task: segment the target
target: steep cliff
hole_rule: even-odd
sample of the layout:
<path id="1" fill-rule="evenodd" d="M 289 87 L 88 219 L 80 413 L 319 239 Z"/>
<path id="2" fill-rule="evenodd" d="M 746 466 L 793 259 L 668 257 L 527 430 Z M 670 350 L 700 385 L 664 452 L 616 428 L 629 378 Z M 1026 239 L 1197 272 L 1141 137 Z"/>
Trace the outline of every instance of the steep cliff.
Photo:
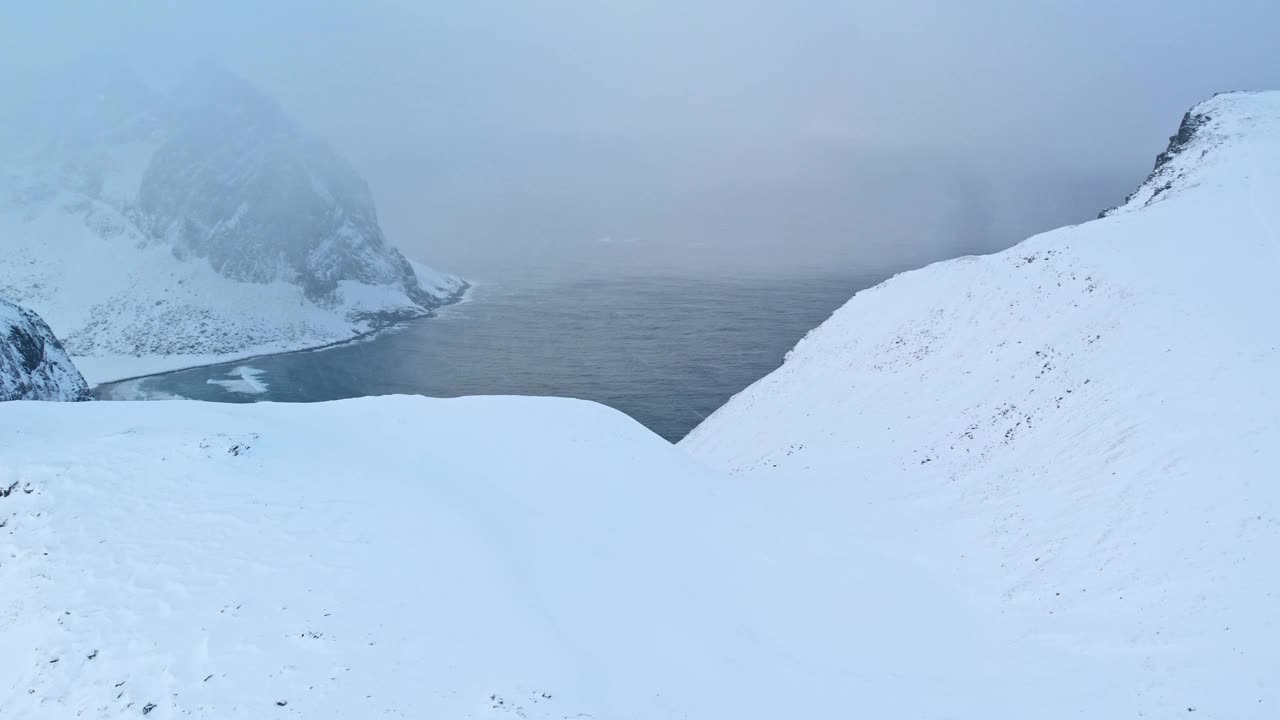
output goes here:
<path id="1" fill-rule="evenodd" d="M 79 401 L 92 399 L 88 386 L 47 324 L 33 312 L 0 299 L 0 401 L 27 400 Z"/>

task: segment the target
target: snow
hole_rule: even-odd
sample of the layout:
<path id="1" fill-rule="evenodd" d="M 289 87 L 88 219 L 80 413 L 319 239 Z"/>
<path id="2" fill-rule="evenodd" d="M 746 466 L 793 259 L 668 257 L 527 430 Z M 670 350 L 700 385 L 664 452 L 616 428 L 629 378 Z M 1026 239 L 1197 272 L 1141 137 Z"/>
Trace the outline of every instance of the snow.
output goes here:
<path id="1" fill-rule="evenodd" d="M 408 261 L 422 287 L 432 294 L 438 297 L 457 297 L 461 299 L 462 294 L 466 292 L 470 286 L 468 282 L 461 279 L 456 276 L 438 271 L 414 260 Z"/>
<path id="2" fill-rule="evenodd" d="M 769 545 L 734 508 L 736 488 L 622 414 L 592 403 L 558 399 L 380 397 L 320 404 L 89 403 L 82 412 L 60 412 L 54 404 L 10 403 L 0 424 L 0 486 L 17 488 L 0 502 L 0 717 L 135 717 L 154 702 L 149 718 L 374 717 L 565 718 L 781 717 L 831 706 L 835 677 L 799 654 L 791 638 L 758 617 L 757 563 Z M 870 679 L 886 676 L 867 662 Z"/>
<path id="3" fill-rule="evenodd" d="M 148 378 L 142 377 L 113 384 L 107 388 L 95 388 L 94 392 L 96 399 L 114 401 L 172 400 L 182 400 L 189 399 L 177 394 L 156 390 L 149 386 Z"/>
<path id="4" fill-rule="evenodd" d="M 681 443 L 707 464 L 731 472 L 742 489 L 774 509 L 773 525 L 807 536 L 829 571 L 901 600 L 851 606 L 848 621 L 871 633 L 932 623 L 905 667 L 923 693 L 971 662 L 990 662 L 988 679 L 962 689 L 945 717 L 1176 717 L 1269 718 L 1280 716 L 1280 576 L 1273 570 L 1280 553 L 1280 385 L 1280 327 L 1274 319 L 1280 245 L 1280 93 L 1220 95 L 1192 111 L 1201 123 L 1191 139 L 1127 203 L 1104 219 L 1035 237 L 1003 253 L 936 264 L 860 293 L 795 348 L 782 368 L 741 393 Z M 1073 694 L 1037 700 L 1017 713 L 1008 694 L 1030 666 L 1047 673 Z M 893 687 L 859 696 L 865 708 L 894 707 Z M 995 656 L 974 647 L 976 637 L 1001 649 Z"/>
<path id="5" fill-rule="evenodd" d="M 137 141 L 107 147 L 109 172 L 103 173 L 103 186 L 100 194 L 104 199 L 122 204 L 132 204 L 136 199 L 138 189 L 141 185 L 147 168 L 158 147 L 155 141 Z"/>
<path id="6" fill-rule="evenodd" d="M 339 334 L 339 339 L 328 343 L 300 346 L 300 340 L 292 340 L 248 346 L 238 351 L 219 354 L 186 354 L 134 356 L 130 355 L 84 356 L 76 357 L 75 362 L 91 385 L 97 385 L 198 367 L 224 364 L 284 353 L 321 350 L 334 346 L 366 341 L 385 333 L 395 332 L 404 327 L 404 323 L 397 323 L 351 337 Z M 452 305 L 470 302 L 477 285 L 442 273 L 442 277 L 449 278 L 456 284 L 451 291 L 457 293 L 453 302 L 433 311 L 433 317 L 449 311 Z"/>
<path id="7" fill-rule="evenodd" d="M 414 315 L 425 312 L 399 288 L 346 281 L 341 284 L 342 304 L 327 308 L 309 301 L 300 287 L 283 281 L 266 284 L 240 282 L 221 276 L 202 260 L 181 261 L 163 244 L 150 244 L 121 218 L 119 234 L 103 238 L 79 217 L 54 207 L 28 209 L 30 216 L 0 212 L 0 233 L 9 245 L 0 256 L 0 296 L 12 297 L 40 312 L 64 341 L 91 382 L 98 383 L 157 372 L 325 345 L 346 340 L 378 327 L 370 320 L 357 317 L 362 313 L 391 312 Z M 440 272 L 456 284 L 437 278 L 438 285 L 456 293 L 466 284 Z M 103 216 L 116 217 L 110 209 L 98 208 Z"/>
<path id="8" fill-rule="evenodd" d="M 223 364 L 251 359 L 262 356 L 294 351 L 298 349 L 286 344 L 249 347 L 245 351 L 218 355 L 162 355 L 137 357 L 131 356 L 79 357 L 75 361 L 91 386 L 192 368 Z"/>
<path id="9" fill-rule="evenodd" d="M 225 378 L 221 379 L 209 378 L 206 383 L 220 386 L 225 390 L 229 392 L 248 395 L 257 395 L 266 393 L 269 388 L 268 383 L 260 378 L 264 372 L 259 369 L 247 366 L 238 366 L 225 374 Z"/>

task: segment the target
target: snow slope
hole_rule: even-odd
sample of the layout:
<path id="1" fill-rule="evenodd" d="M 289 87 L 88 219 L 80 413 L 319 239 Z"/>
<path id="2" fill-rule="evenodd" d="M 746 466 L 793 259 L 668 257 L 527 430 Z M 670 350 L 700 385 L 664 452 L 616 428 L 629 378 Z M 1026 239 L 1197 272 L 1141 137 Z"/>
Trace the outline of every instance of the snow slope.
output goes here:
<path id="1" fill-rule="evenodd" d="M 93 403 L 8 403 L 0 409 L 0 488 L 0 562 L 0 717 L 33 720 L 70 718 L 362 718 L 758 718 L 858 716 L 875 688 L 901 696 L 891 707 L 935 717 L 957 691 L 992 669 L 981 659 L 933 681 L 923 696 L 907 648 L 940 630 L 926 614 L 901 636 L 859 623 L 849 576 L 829 572 L 822 556 L 799 559 L 791 532 L 774 536 L 766 516 L 728 477 L 708 470 L 627 417 L 596 404 L 561 399 L 380 397 L 319 404 Z"/>
<path id="2" fill-rule="evenodd" d="M 830 569 L 873 588 L 897 585 L 905 573 L 922 573 L 936 584 L 932 594 L 870 617 L 851 606 L 847 622 L 874 626 L 914 624 L 924 603 L 940 619 L 937 636 L 915 656 L 919 691 L 976 658 L 973 630 L 1004 647 L 1003 668 L 964 691 L 947 717 L 1011 716 L 1008 692 L 1027 663 L 1052 673 L 1072 695 L 1028 705 L 1021 717 L 1141 718 L 1280 718 L 1280 383 L 1280 325 L 1276 321 L 1280 253 L 1280 92 L 1219 95 L 1192 110 L 1150 179 L 1123 205 L 1099 220 L 1037 236 L 1003 253 L 939 263 L 860 293 L 794 348 L 783 367 L 737 396 L 683 441 L 682 446 L 776 508 L 775 525 L 814 537 Z M 889 688 L 861 698 L 872 708 L 893 699 Z"/>
<path id="3" fill-rule="evenodd" d="M 52 81 L 34 98 L 13 103 L 23 111 L 0 118 L 0 238 L 0 293 L 42 313 L 94 382 L 222 360 L 323 345 L 344 340 L 403 318 L 423 315 L 458 296 L 467 286 L 460 279 L 414 266 L 382 237 L 369 189 L 355 171 L 324 145 L 306 136 L 275 104 L 242 81 L 214 68 L 195 69 L 169 96 L 152 93 L 127 72 L 105 67 Z"/>
<path id="4" fill-rule="evenodd" d="M 89 388 L 58 340 L 40 317 L 34 313 L 0 299 L 0 401 L 29 400 L 81 401 L 91 399 Z"/>

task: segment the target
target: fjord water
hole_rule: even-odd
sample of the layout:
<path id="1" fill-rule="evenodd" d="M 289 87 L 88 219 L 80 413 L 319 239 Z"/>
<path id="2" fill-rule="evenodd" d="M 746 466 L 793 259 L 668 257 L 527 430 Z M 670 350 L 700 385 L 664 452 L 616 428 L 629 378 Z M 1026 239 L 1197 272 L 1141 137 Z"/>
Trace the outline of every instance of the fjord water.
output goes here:
<path id="1" fill-rule="evenodd" d="M 415 394 L 442 397 L 483 394 L 554 395 L 593 400 L 620 409 L 668 440 L 676 441 L 736 393 L 777 367 L 794 344 L 857 291 L 883 280 L 883 273 L 841 271 L 703 278 L 675 271 L 540 281 L 526 279 L 477 284 L 465 302 L 441 309 L 437 317 L 414 321 L 360 341 L 321 350 L 274 355 L 100 386 L 96 393 L 102 399 L 179 398 L 232 402 L 313 402 L 368 395 Z"/>

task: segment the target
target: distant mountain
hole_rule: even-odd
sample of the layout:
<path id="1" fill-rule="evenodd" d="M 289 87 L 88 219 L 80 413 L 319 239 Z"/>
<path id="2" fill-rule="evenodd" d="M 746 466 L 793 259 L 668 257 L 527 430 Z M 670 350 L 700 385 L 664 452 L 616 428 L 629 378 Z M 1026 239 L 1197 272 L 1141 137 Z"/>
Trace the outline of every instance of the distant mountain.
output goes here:
<path id="1" fill-rule="evenodd" d="M 1099 220 L 1046 233 L 998 254 L 937 263 L 859 293 L 796 346 L 780 369 L 743 391 L 683 441 L 683 447 L 770 498 L 780 528 L 803 528 L 829 569 L 860 589 L 844 621 L 854 626 L 862 651 L 923 692 L 918 697 L 870 686 L 854 692 L 867 717 L 1097 718 L 1277 716 L 1276 646 L 1280 639 L 1280 580 L 1274 570 L 1280 551 L 1280 323 L 1280 289 L 1280 93 L 1231 93 L 1204 102 L 1189 113 L 1150 177 L 1128 201 Z M 780 552 L 768 560 L 785 566 L 792 560 Z"/>
<path id="2" fill-rule="evenodd" d="M 91 399 L 89 387 L 45 322 L 35 313 L 0 299 L 0 401 L 29 400 L 81 401 Z"/>
<path id="3" fill-rule="evenodd" d="M 363 179 L 325 144 L 308 136 L 271 100 L 234 75 L 206 65 L 191 70 L 171 93 L 156 94 L 125 70 L 90 68 L 52 82 L 0 123 L 6 137 L 0 179 L 0 232 L 11 246 L 0 257 L 0 291 L 40 311 L 66 340 L 67 348 L 102 379 L 208 358 L 294 349 L 339 341 L 397 320 L 426 314 L 466 289 L 464 281 L 413 264 L 384 239 L 369 190 Z"/>

